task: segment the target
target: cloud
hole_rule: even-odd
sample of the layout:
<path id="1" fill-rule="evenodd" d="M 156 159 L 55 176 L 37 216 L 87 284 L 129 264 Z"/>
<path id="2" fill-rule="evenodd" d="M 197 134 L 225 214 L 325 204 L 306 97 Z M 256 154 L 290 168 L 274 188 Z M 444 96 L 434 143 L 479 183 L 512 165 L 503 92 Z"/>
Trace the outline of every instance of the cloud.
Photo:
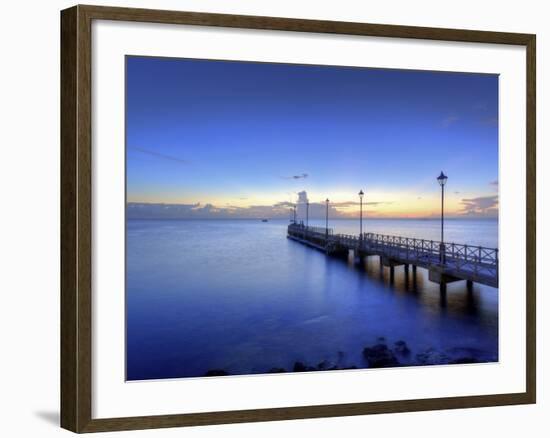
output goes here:
<path id="1" fill-rule="evenodd" d="M 462 208 L 461 214 L 469 216 L 494 217 L 498 215 L 498 198 L 497 194 L 492 196 L 488 196 L 473 198 L 466 198 L 461 200 Z"/>
<path id="2" fill-rule="evenodd" d="M 285 179 L 293 179 L 295 180 L 308 178 L 310 176 L 306 173 L 303 173 L 301 174 L 289 176 L 283 176 L 280 178 Z"/>
<path id="3" fill-rule="evenodd" d="M 186 160 L 161 153 L 151 150 L 143 148 L 133 146 L 128 148 L 132 150 L 158 158 L 184 164 L 188 164 L 190 163 Z"/>
<path id="4" fill-rule="evenodd" d="M 360 206 L 360 202 L 358 201 L 345 201 L 341 202 L 333 202 L 329 204 L 335 207 L 340 207 L 344 208 L 349 207 Z M 370 201 L 366 202 L 363 202 L 363 205 L 375 206 L 382 205 L 392 204 L 392 202 L 384 201 Z"/>
<path id="5" fill-rule="evenodd" d="M 212 204 L 193 203 L 189 204 L 141 203 L 131 202 L 127 204 L 127 218 L 132 219 L 228 219 L 234 218 L 251 219 L 267 218 L 280 219 L 288 219 L 291 211 L 296 205 L 298 220 L 305 220 L 307 211 L 310 219 L 325 219 L 327 205 L 324 201 L 316 202 L 310 202 L 308 211 L 306 204 L 309 198 L 306 191 L 300 191 L 298 195 L 298 202 L 281 201 L 270 205 L 253 205 L 244 207 L 232 205 L 216 206 Z M 345 209 L 353 207 L 352 212 L 354 216 L 358 210 L 359 202 L 355 201 L 329 203 L 329 218 L 350 218 L 350 212 Z M 367 206 L 376 206 L 384 204 L 388 204 L 392 202 L 384 202 L 372 201 L 363 203 Z"/>
<path id="6" fill-rule="evenodd" d="M 456 115 L 450 115 L 443 119 L 442 124 L 445 128 L 449 127 L 453 124 L 457 122 L 460 118 Z"/>
<path id="7" fill-rule="evenodd" d="M 287 208 L 292 208 L 296 205 L 294 203 L 287 201 L 281 201 L 283 202 L 279 202 L 273 205 L 272 207 L 277 209 L 282 208 L 289 209 Z M 246 208 L 248 207 L 244 207 L 242 208 Z"/>
<path id="8" fill-rule="evenodd" d="M 269 206 L 255 205 L 244 207 L 234 206 L 230 205 L 221 207 L 216 206 L 212 204 L 203 204 L 199 203 L 191 204 L 138 203 L 131 202 L 127 204 L 127 219 L 215 219 L 248 218 L 252 219 L 259 218 L 289 218 L 289 209 L 293 204 L 284 202 Z"/>

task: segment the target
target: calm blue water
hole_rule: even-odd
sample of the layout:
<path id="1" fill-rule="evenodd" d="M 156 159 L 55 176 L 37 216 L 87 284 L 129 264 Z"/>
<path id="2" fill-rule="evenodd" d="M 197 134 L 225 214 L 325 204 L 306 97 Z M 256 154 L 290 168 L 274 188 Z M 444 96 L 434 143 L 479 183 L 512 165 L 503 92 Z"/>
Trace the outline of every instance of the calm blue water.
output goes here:
<path id="1" fill-rule="evenodd" d="M 202 376 L 209 370 L 220 369 L 232 374 L 263 373 L 277 366 L 290 371 L 297 360 L 314 365 L 324 361 L 342 367 L 351 366 L 366 367 L 361 350 L 382 341 L 391 346 L 396 341 L 404 340 L 412 352 L 411 357 L 430 349 L 438 351 L 463 350 L 486 361 L 498 360 L 498 290 L 476 284 L 469 295 L 464 281 L 449 284 L 446 296 L 440 296 L 438 285 L 428 281 L 426 270 L 418 269 L 416 283 L 404 280 L 403 268 L 396 268 L 395 281 L 390 285 L 388 269 L 380 272 L 377 257 L 370 257 L 362 267 L 332 257 L 285 238 L 288 221 L 226 220 L 128 220 L 127 228 L 127 379 L 132 380 Z M 445 241 L 498 247 L 498 224 L 492 220 L 447 220 L 445 232 Z M 432 239 L 439 239 L 439 222 L 430 220 L 368 220 L 364 231 Z M 330 224 L 337 232 L 358 233 L 357 221 L 338 220 Z"/>

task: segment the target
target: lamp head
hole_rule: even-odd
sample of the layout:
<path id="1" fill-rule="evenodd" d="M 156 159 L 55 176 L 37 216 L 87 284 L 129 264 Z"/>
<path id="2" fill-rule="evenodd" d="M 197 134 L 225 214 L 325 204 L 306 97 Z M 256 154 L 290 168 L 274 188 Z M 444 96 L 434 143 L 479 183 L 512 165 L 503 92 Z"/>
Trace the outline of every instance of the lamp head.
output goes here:
<path id="1" fill-rule="evenodd" d="M 444 186 L 446 184 L 448 177 L 441 171 L 440 175 L 437 177 L 438 183 L 439 181 L 440 186 Z"/>

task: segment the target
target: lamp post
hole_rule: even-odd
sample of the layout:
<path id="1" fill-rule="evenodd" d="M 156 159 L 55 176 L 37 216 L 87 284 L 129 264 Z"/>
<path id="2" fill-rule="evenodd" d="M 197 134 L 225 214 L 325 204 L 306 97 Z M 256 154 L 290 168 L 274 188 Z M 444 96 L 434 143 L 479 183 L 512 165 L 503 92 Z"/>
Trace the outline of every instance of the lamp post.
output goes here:
<path id="1" fill-rule="evenodd" d="M 306 228 L 308 227 L 309 221 L 309 200 L 307 200 L 306 203 Z"/>
<path id="2" fill-rule="evenodd" d="M 328 214 L 329 204 L 329 200 L 328 198 L 325 200 L 326 204 L 326 238 L 328 241 Z"/>
<path id="3" fill-rule="evenodd" d="M 447 181 L 448 177 L 441 171 L 440 175 L 437 178 L 438 182 L 441 187 L 441 227 L 440 250 L 440 262 L 441 264 L 445 263 L 445 256 L 444 233 L 444 187 Z"/>
<path id="4" fill-rule="evenodd" d="M 296 204 L 294 204 L 293 207 L 293 219 L 295 225 L 297 223 L 296 208 Z"/>
<path id="5" fill-rule="evenodd" d="M 363 209 L 362 204 L 363 206 L 363 199 L 364 193 L 361 189 L 359 193 L 358 193 L 360 200 L 360 233 L 359 238 L 361 242 L 363 234 L 362 219 L 363 213 Z"/>

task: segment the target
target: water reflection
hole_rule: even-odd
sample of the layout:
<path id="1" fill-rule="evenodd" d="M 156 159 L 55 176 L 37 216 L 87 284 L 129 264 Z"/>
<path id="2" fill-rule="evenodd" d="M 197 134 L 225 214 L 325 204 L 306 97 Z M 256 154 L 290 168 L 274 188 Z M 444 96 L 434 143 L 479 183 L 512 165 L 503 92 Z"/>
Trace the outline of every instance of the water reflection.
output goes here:
<path id="1" fill-rule="evenodd" d="M 369 282 L 385 286 L 389 293 L 393 292 L 398 295 L 409 294 L 414 297 L 431 312 L 439 313 L 444 312 L 459 315 L 479 316 L 480 310 L 480 296 L 484 290 L 495 293 L 495 289 L 485 286 L 461 280 L 447 284 L 445 288 L 440 288 L 438 284 L 431 282 L 428 278 L 428 273 L 426 269 L 413 266 L 402 265 L 391 268 L 383 266 L 379 256 L 367 256 L 359 257 L 351 250 L 345 259 L 347 270 L 362 278 L 367 278 Z M 327 266 L 331 263 L 342 263 L 342 259 L 335 257 L 326 257 Z"/>
<path id="2" fill-rule="evenodd" d="M 286 222 L 269 221 L 268 225 L 251 221 L 129 221 L 127 239 L 127 365 L 129 379 L 202 376 L 209 370 L 223 370 L 233 374 L 261 373 L 274 368 L 292 370 L 296 361 L 316 365 L 324 362 L 344 366 L 368 366 L 362 353 L 364 348 L 375 344 L 383 337 L 388 345 L 405 340 L 412 357 L 427 350 L 474 349 L 491 358 L 498 358 L 498 290 L 476 284 L 469 290 L 465 281 L 450 283 L 445 294 L 441 294 L 438 285 L 429 281 L 427 271 L 421 268 L 397 266 L 393 269 L 382 267 L 377 255 L 359 260 L 351 254 L 342 259 L 328 257 L 324 253 L 286 239 Z M 389 226 L 406 228 L 407 224 L 391 222 Z M 459 232 L 459 224 L 454 223 L 455 234 Z M 472 228 L 469 222 L 466 227 L 469 233 Z"/>

